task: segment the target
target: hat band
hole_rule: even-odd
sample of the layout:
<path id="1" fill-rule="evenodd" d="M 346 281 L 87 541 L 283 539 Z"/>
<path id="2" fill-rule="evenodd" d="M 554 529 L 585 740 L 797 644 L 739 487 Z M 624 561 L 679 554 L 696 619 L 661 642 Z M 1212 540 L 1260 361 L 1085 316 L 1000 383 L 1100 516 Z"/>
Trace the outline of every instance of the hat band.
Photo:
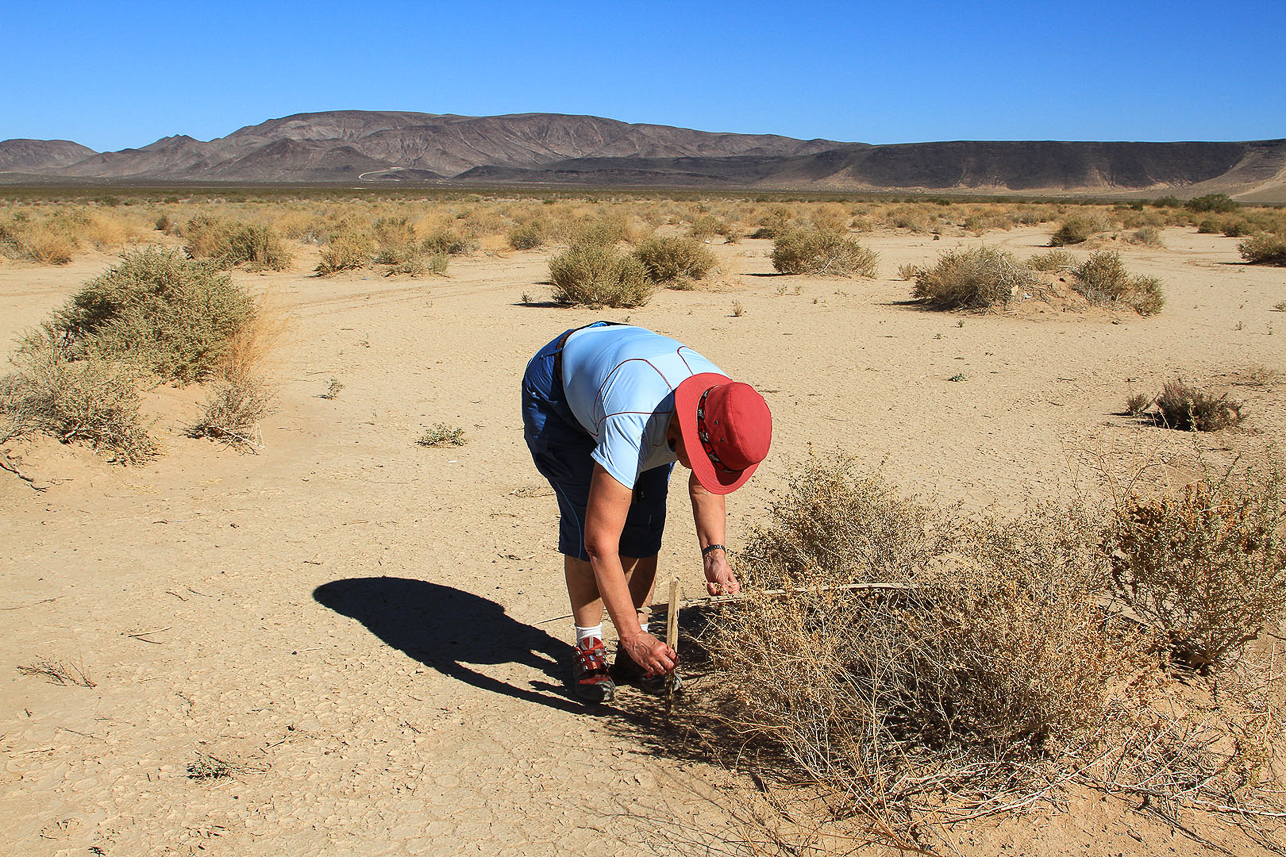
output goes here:
<path id="1" fill-rule="evenodd" d="M 740 472 L 727 467 L 717 455 L 709 438 L 705 423 L 705 400 L 714 388 L 710 387 L 704 392 L 699 400 L 696 412 L 697 418 L 697 433 L 704 450 L 708 457 L 717 468 L 727 473 L 736 473 Z"/>

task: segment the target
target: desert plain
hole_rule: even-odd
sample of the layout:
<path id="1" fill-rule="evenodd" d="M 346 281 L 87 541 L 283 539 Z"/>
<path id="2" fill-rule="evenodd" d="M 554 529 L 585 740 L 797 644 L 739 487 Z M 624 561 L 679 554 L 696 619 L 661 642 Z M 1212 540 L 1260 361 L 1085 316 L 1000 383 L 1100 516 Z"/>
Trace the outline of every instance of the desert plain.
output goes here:
<path id="1" fill-rule="evenodd" d="M 9 444 L 7 454 L 26 478 L 0 473 L 0 853 L 18 855 L 771 854 L 763 827 L 788 823 L 779 800 L 746 775 L 684 750 L 640 693 L 625 688 L 614 705 L 587 710 L 564 689 L 572 632 L 556 541 L 557 506 L 523 446 L 517 386 L 528 357 L 563 330 L 601 318 L 641 325 L 680 339 L 765 395 L 775 417 L 772 454 L 747 486 L 729 498 L 728 544 L 735 550 L 766 517 L 793 464 L 814 453 L 846 452 L 905 492 L 991 514 L 1101 491 L 1098 469 L 1157 463 L 1152 478 L 1180 484 L 1207 467 L 1264 455 L 1286 430 L 1286 269 L 1245 265 L 1232 238 L 1172 225 L 1161 230 L 1162 247 L 1114 243 L 1130 271 L 1161 278 L 1167 303 L 1155 317 L 1104 308 L 1074 311 L 1040 294 L 1020 295 L 1006 311 L 934 312 L 913 302 L 902 265 L 931 265 L 943 249 L 988 244 L 1028 258 L 1049 244 L 1049 224 L 975 234 L 879 229 L 858 237 L 880 256 L 875 279 L 776 275 L 766 238 L 712 244 L 719 272 L 693 290 L 660 289 L 644 307 L 594 310 L 549 301 L 549 248 L 521 251 L 495 247 L 452 259 L 447 277 L 386 277 L 371 269 L 316 277 L 317 248 L 301 247 L 285 272 L 232 272 L 255 295 L 268 295 L 291 325 L 269 364 L 276 397 L 254 454 L 184 435 L 200 408 L 201 389 L 158 386 L 145 399 L 164 453 L 150 462 L 122 467 L 87 449 L 39 437 Z M 933 832 L 938 853 L 1104 855 L 1261 853 L 1261 846 L 1218 820 L 1196 818 L 1187 832 L 1139 808 L 1137 800 L 1069 789 L 1015 812 Z M 5 351 L 117 256 L 90 250 L 61 267 L 0 263 L 0 338 Z M 1210 434 L 1176 432 L 1126 415 L 1125 398 L 1179 377 L 1228 393 L 1245 406 L 1242 426 Z M 661 567 L 693 595 L 703 588 L 699 555 L 681 482 L 672 493 Z M 426 449 L 415 441 L 436 424 L 464 429 L 464 446 Z M 68 664 L 87 682 L 58 683 L 19 667 Z M 841 852 L 855 840 L 814 843 Z M 878 843 L 859 853 L 894 853 Z"/>

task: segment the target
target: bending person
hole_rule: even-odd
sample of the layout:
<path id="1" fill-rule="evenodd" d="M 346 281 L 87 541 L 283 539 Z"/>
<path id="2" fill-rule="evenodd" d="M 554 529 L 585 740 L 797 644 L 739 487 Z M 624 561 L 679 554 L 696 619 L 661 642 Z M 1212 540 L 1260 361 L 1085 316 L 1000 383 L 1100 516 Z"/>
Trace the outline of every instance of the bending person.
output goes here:
<path id="1" fill-rule="evenodd" d="M 710 361 L 675 340 L 635 326 L 599 322 L 564 333 L 541 349 L 529 362 L 523 380 L 524 436 L 537 468 L 555 490 L 560 511 L 559 542 L 578 639 L 572 667 L 572 690 L 582 700 L 599 703 L 613 699 L 617 680 L 634 682 L 651 692 L 659 692 L 678 661 L 675 651 L 648 632 L 645 621 L 655 579 L 665 519 L 668 482 L 675 461 L 691 469 L 688 488 L 709 593 L 736 594 L 740 587 L 728 563 L 725 548 L 725 495 L 744 484 L 767 454 L 771 439 L 771 415 L 763 397 L 747 384 L 733 382 Z M 601 633 L 604 605 L 616 629 L 619 641 L 616 664 L 609 672 Z"/>

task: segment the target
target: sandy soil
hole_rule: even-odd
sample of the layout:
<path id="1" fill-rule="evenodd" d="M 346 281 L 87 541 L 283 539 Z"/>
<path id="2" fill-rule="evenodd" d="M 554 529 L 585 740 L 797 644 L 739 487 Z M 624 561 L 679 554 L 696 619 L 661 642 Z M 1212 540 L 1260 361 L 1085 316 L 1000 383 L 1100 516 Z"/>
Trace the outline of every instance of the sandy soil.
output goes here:
<path id="1" fill-rule="evenodd" d="M 1168 459 L 1175 474 L 1280 439 L 1286 420 L 1283 385 L 1231 387 L 1249 413 L 1247 429 L 1200 437 L 1141 426 L 1121 413 L 1129 389 L 1151 390 L 1174 376 L 1233 385 L 1257 366 L 1286 370 L 1286 270 L 1242 266 L 1233 239 L 1170 229 L 1165 249 L 1121 247 L 1130 271 L 1162 277 L 1169 302 L 1160 316 L 1064 313 L 1034 297 L 1013 313 L 959 316 L 906 305 L 911 285 L 895 277 L 901 263 L 931 264 L 940 250 L 980 239 L 882 233 L 863 238 L 881 256 L 879 280 L 772 277 L 768 241 L 715 247 L 724 265 L 717 289 L 660 292 L 644 309 L 600 312 L 548 306 L 544 253 L 481 254 L 451 261 L 451 277 L 408 280 L 365 274 L 316 279 L 304 255 L 287 274 L 235 274 L 255 291 L 270 291 L 294 315 L 293 340 L 277 354 L 278 410 L 263 424 L 264 451 L 248 456 L 181 434 L 198 409 L 200 390 L 159 389 L 149 400 L 166 453 L 152 464 L 126 469 L 49 440 L 10 445 L 9 453 L 41 490 L 0 471 L 0 854 L 109 854 L 306 855 L 738 853 L 762 797 L 745 778 L 664 752 L 665 741 L 644 741 L 629 713 L 639 698 L 624 691 L 618 708 L 588 713 L 561 686 L 572 633 L 555 542 L 556 508 L 523 447 L 516 388 L 527 357 L 561 330 L 601 317 L 634 322 L 679 338 L 766 394 L 775 415 L 774 453 L 749 485 L 730 499 L 729 539 L 734 547 L 763 515 L 791 462 L 814 451 L 846 450 L 911 493 L 998 510 L 1087 488 L 1095 455 L 1122 466 L 1149 454 Z M 944 840 L 961 853 L 1192 854 L 1202 845 L 1114 799 L 1077 795 L 1016 818 L 948 831 Z M 0 266 L 0 340 L 9 343 L 114 260 L 95 255 L 61 269 Z M 675 492 L 662 563 L 698 592 L 701 568 L 683 491 Z M 61 686 L 16 668 L 55 661 L 82 667 L 95 686 Z M 466 429 L 465 447 L 426 450 L 413 442 L 434 422 Z M 1046 241 L 1047 229 L 992 234 L 984 240 L 1028 256 Z M 192 778 L 212 757 L 231 765 L 232 777 Z M 1255 849 L 1222 827 L 1206 833 L 1241 854 Z M 332 377 L 344 384 L 336 399 L 321 398 Z"/>

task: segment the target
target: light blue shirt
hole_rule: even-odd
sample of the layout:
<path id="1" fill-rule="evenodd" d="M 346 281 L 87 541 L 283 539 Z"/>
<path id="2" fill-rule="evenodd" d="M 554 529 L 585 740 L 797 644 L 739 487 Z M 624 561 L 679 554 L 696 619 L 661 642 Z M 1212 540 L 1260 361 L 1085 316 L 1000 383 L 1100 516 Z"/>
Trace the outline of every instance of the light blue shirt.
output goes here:
<path id="1" fill-rule="evenodd" d="M 567 341 L 562 356 L 562 379 L 567 403 L 580 425 L 595 438 L 596 446 L 590 456 L 621 484 L 632 489 L 640 473 L 678 460 L 665 440 L 674 404 L 673 390 L 684 380 L 699 373 L 723 373 L 715 364 L 674 339 L 634 326 L 612 325 L 578 330 Z"/>

